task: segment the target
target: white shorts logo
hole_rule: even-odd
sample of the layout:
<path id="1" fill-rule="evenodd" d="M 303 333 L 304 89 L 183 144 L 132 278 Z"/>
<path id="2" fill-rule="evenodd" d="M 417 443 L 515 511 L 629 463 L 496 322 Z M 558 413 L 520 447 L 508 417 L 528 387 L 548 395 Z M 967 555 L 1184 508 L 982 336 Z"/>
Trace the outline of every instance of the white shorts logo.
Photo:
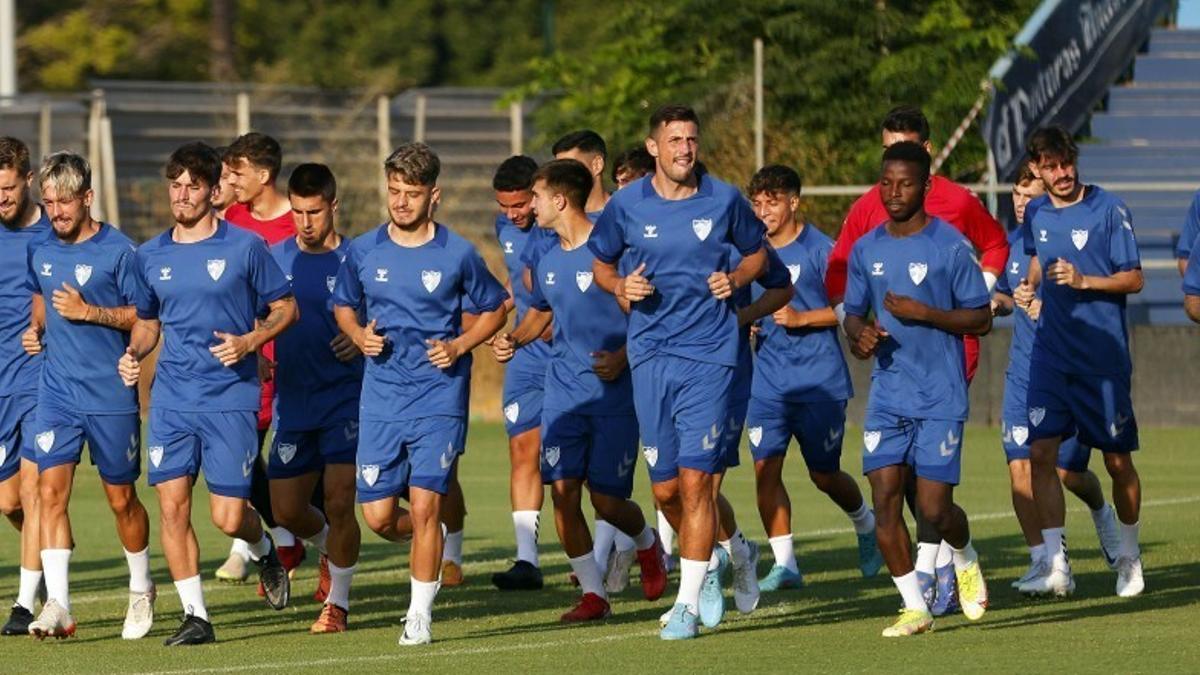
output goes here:
<path id="1" fill-rule="evenodd" d="M 432 293 L 439 285 L 442 278 L 442 273 L 437 270 L 421 270 L 421 278 L 422 284 L 427 291 L 427 292 Z"/>
<path id="2" fill-rule="evenodd" d="M 81 286 L 85 285 L 90 278 L 93 268 L 91 265 L 81 264 L 75 264 L 75 278 L 78 284 Z"/>
<path id="3" fill-rule="evenodd" d="M 55 436 L 55 432 L 52 430 L 51 430 L 36 434 L 35 440 L 38 447 L 45 453 L 49 453 L 54 444 Z"/>
<path id="4" fill-rule="evenodd" d="M 763 429 L 761 426 L 756 426 L 748 428 L 748 436 L 751 444 L 757 447 L 760 445 L 762 439 Z"/>
<path id="5" fill-rule="evenodd" d="M 348 420 L 343 431 L 346 440 L 349 441 L 353 440 L 358 437 L 359 422 L 356 420 Z"/>
<path id="6" fill-rule="evenodd" d="M 1045 407 L 1034 407 L 1029 409 L 1029 417 L 1030 421 L 1034 427 L 1038 427 L 1045 417 L 1046 411 Z"/>
<path id="7" fill-rule="evenodd" d="M 128 462 L 133 463 L 137 460 L 137 452 L 139 444 L 139 438 L 137 434 L 131 434 L 129 445 L 126 451 L 126 457 Z"/>
<path id="8" fill-rule="evenodd" d="M 453 449 L 452 444 L 448 444 L 447 450 L 440 455 L 439 460 L 440 465 L 443 470 L 448 470 L 453 465 L 454 461 L 457 456 L 457 452 Z"/>
<path id="9" fill-rule="evenodd" d="M 948 457 L 952 456 L 958 447 L 961 440 L 960 438 L 956 437 L 953 428 L 948 433 L 947 437 L 940 445 L 939 450 L 941 457 Z"/>
<path id="10" fill-rule="evenodd" d="M 1011 429 L 1012 439 L 1015 444 L 1023 447 L 1028 439 L 1029 433 L 1028 427 L 1024 426 L 1013 426 Z"/>
<path id="11" fill-rule="evenodd" d="M 865 446 L 869 454 L 875 451 L 879 444 L 881 439 L 881 431 L 864 431 L 863 437 Z"/>
<path id="12" fill-rule="evenodd" d="M 628 476 L 636 461 L 636 452 L 621 460 L 617 470 L 618 476 L 623 478 Z"/>
<path id="13" fill-rule="evenodd" d="M 287 464 L 293 459 L 297 451 L 297 445 L 294 443 L 279 443 L 277 453 L 282 463 Z"/>
<path id="14" fill-rule="evenodd" d="M 580 292 L 586 292 L 591 285 L 594 277 L 593 273 L 589 271 L 576 271 L 576 281 Z"/>
<path id="15" fill-rule="evenodd" d="M 555 467 L 560 459 L 561 451 L 559 446 L 543 447 L 545 460 L 548 465 L 552 467 Z"/>
<path id="16" fill-rule="evenodd" d="M 212 259 L 207 261 L 206 269 L 209 275 L 214 281 L 218 280 L 222 275 L 226 267 L 226 261 L 223 259 Z"/>
<path id="17" fill-rule="evenodd" d="M 658 451 L 657 447 L 643 447 L 643 453 L 649 466 L 653 467 L 656 465 L 658 457 Z"/>
<path id="18" fill-rule="evenodd" d="M 927 275 L 928 267 L 927 263 L 910 263 L 908 266 L 908 272 L 911 279 L 915 285 L 920 285 Z"/>
<path id="19" fill-rule="evenodd" d="M 511 424 L 516 422 L 519 416 L 519 402 L 514 401 L 503 408 L 504 416 L 508 421 Z"/>
<path id="20" fill-rule="evenodd" d="M 792 284 L 796 283 L 801 273 L 801 265 L 797 264 L 788 264 L 787 268 L 789 272 L 790 279 Z"/>
<path id="21" fill-rule="evenodd" d="M 844 429 L 839 427 L 837 428 L 831 428 L 829 432 L 828 438 L 824 441 L 823 446 L 826 453 L 831 453 L 838 449 Z"/>
<path id="22" fill-rule="evenodd" d="M 379 476 L 380 469 L 379 465 L 372 464 L 370 465 L 361 465 L 361 475 L 365 483 L 369 486 L 373 486 L 377 480 Z"/>
<path id="23" fill-rule="evenodd" d="M 149 447 L 149 457 L 152 463 L 155 467 L 159 467 L 163 458 L 164 452 L 164 446 L 159 445 Z"/>
<path id="24" fill-rule="evenodd" d="M 712 220 L 707 218 L 703 219 L 693 219 L 692 224 L 693 230 L 698 239 L 702 241 L 705 240 L 711 231 L 712 227 Z"/>
<path id="25" fill-rule="evenodd" d="M 1089 236 L 1089 231 L 1085 229 L 1073 229 L 1071 233 L 1071 239 L 1077 250 L 1081 250 L 1086 246 Z"/>

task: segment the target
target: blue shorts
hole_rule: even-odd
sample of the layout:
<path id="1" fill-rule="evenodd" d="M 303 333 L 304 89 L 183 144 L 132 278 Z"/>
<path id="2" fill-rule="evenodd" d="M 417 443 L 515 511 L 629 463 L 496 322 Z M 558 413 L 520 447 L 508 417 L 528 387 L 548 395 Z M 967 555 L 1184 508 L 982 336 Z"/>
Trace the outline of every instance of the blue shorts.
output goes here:
<path id="1" fill-rule="evenodd" d="M 316 429 L 296 431 L 292 430 L 275 430 L 268 457 L 267 474 L 269 479 L 287 479 L 319 471 L 327 464 L 356 464 L 359 424 L 356 418 L 332 423 Z"/>
<path id="2" fill-rule="evenodd" d="M 0 396 L 0 481 L 5 481 L 19 472 L 21 457 L 36 461 L 34 449 L 34 422 L 37 397 L 36 391 L 8 396 Z"/>
<path id="3" fill-rule="evenodd" d="M 539 389 L 526 389 L 505 400 L 502 408 L 506 431 L 510 438 L 526 432 L 536 428 L 541 424 L 543 412 L 543 391 Z"/>
<path id="4" fill-rule="evenodd" d="M 740 399 L 731 403 L 729 415 L 725 425 L 725 432 L 722 438 L 722 450 L 723 464 L 726 469 L 740 465 L 740 447 L 743 430 L 745 426 L 749 404 L 749 399 Z"/>
<path id="5" fill-rule="evenodd" d="M 134 483 L 141 473 L 140 449 L 141 444 L 140 421 L 138 413 L 110 414 L 87 414 L 69 411 L 58 406 L 44 403 L 37 410 L 35 425 L 38 468 L 40 472 L 63 464 L 79 464 L 85 440 L 92 463 L 96 466 L 103 481 L 111 485 L 126 485 Z"/>
<path id="6" fill-rule="evenodd" d="M 1128 375 L 1086 375 L 1070 374 L 1045 366 L 1031 367 L 1029 389 L 1027 397 L 1031 439 L 1078 437 L 1080 443 L 1104 452 L 1127 453 L 1138 449 L 1139 442 L 1137 425 L 1133 411 L 1130 393 L 1130 379 Z"/>
<path id="7" fill-rule="evenodd" d="M 361 419 L 356 460 L 359 468 L 357 482 L 358 502 L 365 503 L 396 497 L 407 498 L 409 487 L 416 487 L 443 494 L 447 492 L 452 470 L 465 445 L 466 423 L 465 418 L 452 416 L 430 416 L 421 418 L 392 421 Z"/>
<path id="8" fill-rule="evenodd" d="M 244 499 L 250 497 L 252 472 L 259 455 L 256 411 L 197 412 L 169 410 L 151 407 L 147 435 L 147 452 L 150 462 L 147 480 L 151 486 L 184 476 L 196 477 L 202 469 L 210 492 L 217 495 Z"/>
<path id="9" fill-rule="evenodd" d="M 544 483 L 570 479 L 586 480 L 590 491 L 626 500 L 632 495 L 634 474 L 639 444 L 637 420 L 634 415 L 612 416 L 580 414 L 555 410 L 545 410 L 543 414 L 542 437 L 541 474 Z"/>
<path id="10" fill-rule="evenodd" d="M 912 467 L 918 477 L 957 486 L 960 480 L 963 421 L 955 420 L 914 419 L 868 408 L 864 424 L 863 475 L 888 466 L 906 464 Z"/>
<path id="11" fill-rule="evenodd" d="M 728 399 L 734 369 L 728 366 L 697 361 L 669 355 L 659 354 L 635 366 L 632 371 L 635 405 L 643 446 L 652 482 L 664 482 L 676 478 L 681 467 L 713 474 L 721 472 L 725 467 L 722 441 L 729 412 Z"/>
<path id="12" fill-rule="evenodd" d="M 845 422 L 846 401 L 791 402 L 751 398 L 747 421 L 752 456 L 755 462 L 777 456 L 785 456 L 792 437 L 796 439 L 808 470 L 815 473 L 836 473 L 840 471 L 840 461 Z"/>

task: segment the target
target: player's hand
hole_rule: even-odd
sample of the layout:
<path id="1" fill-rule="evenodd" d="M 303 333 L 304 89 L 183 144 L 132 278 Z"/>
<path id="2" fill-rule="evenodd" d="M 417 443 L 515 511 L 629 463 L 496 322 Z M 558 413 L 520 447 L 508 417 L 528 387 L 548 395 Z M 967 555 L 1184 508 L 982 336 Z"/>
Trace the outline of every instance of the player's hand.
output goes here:
<path id="1" fill-rule="evenodd" d="M 868 324 L 850 344 L 850 348 L 853 355 L 860 359 L 867 359 L 873 356 L 881 342 L 889 337 L 888 333 L 881 328 Z"/>
<path id="2" fill-rule="evenodd" d="M 888 291 L 884 299 L 884 309 L 898 319 L 916 321 L 925 321 L 928 307 L 923 303 L 909 297 L 896 294 Z"/>
<path id="3" fill-rule="evenodd" d="M 90 307 L 83 299 L 79 292 L 64 281 L 61 290 L 53 290 L 51 299 L 53 308 L 63 317 L 71 321 L 85 321 Z"/>
<path id="4" fill-rule="evenodd" d="M 1035 322 L 1039 320 L 1042 307 L 1042 300 L 1035 297 L 1030 303 L 1029 307 L 1025 309 L 1026 312 L 1030 319 Z"/>
<path id="5" fill-rule="evenodd" d="M 593 369 L 601 380 L 607 382 L 615 381 L 628 365 L 627 356 L 624 350 L 614 352 L 602 351 L 591 352 L 591 356 L 594 360 Z"/>
<path id="6" fill-rule="evenodd" d="M 259 352 L 257 360 L 257 372 L 260 383 L 273 380 L 274 368 L 276 363 L 261 353 Z"/>
<path id="7" fill-rule="evenodd" d="M 446 341 L 434 339 L 427 339 L 426 342 L 429 347 L 427 351 L 427 355 L 431 363 L 436 367 L 443 370 L 451 368 L 461 355 L 460 349 L 456 343 L 452 341 Z"/>
<path id="8" fill-rule="evenodd" d="M 631 302 L 636 302 L 645 299 L 654 293 L 654 286 L 643 274 L 647 264 L 643 262 L 632 272 L 618 281 L 616 296 L 622 297 Z"/>
<path id="9" fill-rule="evenodd" d="M 803 328 L 807 323 L 803 313 L 797 311 L 786 305 L 772 314 L 772 318 L 775 324 L 786 329 Z"/>
<path id="10" fill-rule="evenodd" d="M 222 342 L 208 349 L 225 367 L 231 367 L 243 359 L 251 351 L 249 341 L 245 337 L 219 331 L 214 331 L 213 336 Z"/>
<path id="11" fill-rule="evenodd" d="M 41 353 L 42 349 L 42 343 L 41 339 L 42 331 L 31 325 L 22 335 L 22 346 L 26 353 L 30 355 L 35 355 Z"/>
<path id="12" fill-rule="evenodd" d="M 1059 259 L 1049 267 L 1047 272 L 1049 277 L 1059 285 L 1065 285 L 1077 290 L 1081 290 L 1086 289 L 1085 281 L 1083 276 L 1073 264 L 1063 259 Z"/>
<path id="13" fill-rule="evenodd" d="M 1013 296 L 1015 304 L 1024 310 L 1028 311 L 1030 305 L 1036 298 L 1036 293 L 1033 287 L 1027 279 L 1022 278 L 1014 291 Z"/>
<path id="14" fill-rule="evenodd" d="M 723 271 L 716 271 L 709 276 L 707 282 L 710 290 L 715 298 L 723 300 L 730 298 L 737 287 L 731 275 Z"/>
<path id="15" fill-rule="evenodd" d="M 342 362 L 349 362 L 360 356 L 362 353 L 354 341 L 345 334 L 339 332 L 330 343 L 330 347 L 337 359 Z"/>
<path id="16" fill-rule="evenodd" d="M 506 363 L 512 359 L 515 354 L 516 348 L 515 342 L 510 333 L 497 333 L 494 337 L 491 346 L 494 357 L 500 363 Z"/>
<path id="17" fill-rule="evenodd" d="M 361 331 L 357 346 L 362 353 L 369 357 L 374 357 L 380 355 L 384 349 L 386 340 L 384 336 L 375 332 L 376 324 L 376 320 L 372 319 Z"/>
<path id="18" fill-rule="evenodd" d="M 125 386 L 130 387 L 136 386 L 139 380 L 140 374 L 140 362 L 135 356 L 132 348 L 127 348 L 122 356 L 118 361 L 117 368 L 119 374 Z"/>

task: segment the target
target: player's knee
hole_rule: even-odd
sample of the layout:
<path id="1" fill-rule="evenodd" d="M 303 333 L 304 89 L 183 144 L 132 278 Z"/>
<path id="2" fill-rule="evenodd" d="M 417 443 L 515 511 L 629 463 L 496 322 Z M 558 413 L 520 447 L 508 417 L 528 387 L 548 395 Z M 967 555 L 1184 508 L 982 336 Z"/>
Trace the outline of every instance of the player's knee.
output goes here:
<path id="1" fill-rule="evenodd" d="M 809 471 L 809 477 L 814 486 L 819 490 L 827 494 L 834 489 L 836 474 L 825 472 Z"/>
<path id="2" fill-rule="evenodd" d="M 354 518 L 355 495 L 352 489 L 350 490 L 341 490 L 327 491 L 325 495 L 325 511 L 327 519 L 331 522 L 338 521 L 342 521 Z"/>
<path id="3" fill-rule="evenodd" d="M 1059 448 L 1059 444 L 1057 439 L 1044 439 L 1035 442 L 1031 445 L 1029 458 L 1031 473 L 1034 469 L 1045 470 L 1057 470 L 1057 463 Z"/>
<path id="4" fill-rule="evenodd" d="M 621 508 L 626 500 L 599 493 L 593 492 L 590 495 L 590 501 L 592 506 L 598 515 L 606 520 L 613 520 L 619 515 Z"/>
<path id="5" fill-rule="evenodd" d="M 551 485 L 551 496 L 556 509 L 561 509 L 570 508 L 578 505 L 581 500 L 581 486 L 577 482 L 557 481 Z"/>
<path id="6" fill-rule="evenodd" d="M 216 508 L 212 510 L 211 517 L 213 524 L 224 534 L 232 537 L 237 535 L 241 531 L 241 527 L 245 516 L 245 506 L 240 508 L 236 505 L 231 505 L 220 508 Z"/>
<path id="7" fill-rule="evenodd" d="M 19 498 L 19 493 L 10 493 L 0 494 L 0 514 L 11 519 L 15 516 L 19 516 L 22 513 L 21 502 Z"/>
<path id="8" fill-rule="evenodd" d="M 1137 478 L 1137 472 L 1132 459 L 1131 455 L 1123 453 L 1105 453 L 1103 454 L 1106 469 L 1112 479 L 1124 481 L 1132 480 Z"/>
<path id="9" fill-rule="evenodd" d="M 652 489 L 655 500 L 663 511 L 672 508 L 678 508 L 680 504 L 680 497 L 677 480 L 658 483 L 654 483 Z"/>
<path id="10" fill-rule="evenodd" d="M 131 485 L 128 489 L 115 489 L 108 492 L 108 501 L 110 508 L 114 515 L 121 517 L 130 515 L 135 509 L 135 507 L 138 502 Z"/>

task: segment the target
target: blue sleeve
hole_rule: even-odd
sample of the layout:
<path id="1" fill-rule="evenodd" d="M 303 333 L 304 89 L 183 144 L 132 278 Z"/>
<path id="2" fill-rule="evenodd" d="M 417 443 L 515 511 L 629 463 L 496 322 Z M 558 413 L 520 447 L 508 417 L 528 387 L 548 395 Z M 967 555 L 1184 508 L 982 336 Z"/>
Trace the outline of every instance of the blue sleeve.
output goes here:
<path id="1" fill-rule="evenodd" d="M 1003 273 L 999 275 L 993 291 L 1010 297 L 1014 295 L 1014 292 L 1008 280 L 1008 273 Z"/>
<path id="2" fill-rule="evenodd" d="M 560 241 L 557 234 L 551 230 L 541 228 L 535 225 L 535 230 L 527 237 L 519 258 L 526 268 L 535 269 L 542 256 Z"/>
<path id="3" fill-rule="evenodd" d="M 27 251 L 26 262 L 26 270 L 25 289 L 32 294 L 40 295 L 41 291 L 36 272 L 34 268 L 33 254 L 31 249 Z"/>
<path id="4" fill-rule="evenodd" d="M 1037 254 L 1035 241 L 1032 229 L 1032 224 L 1033 218 L 1027 206 L 1026 216 L 1025 221 L 1019 225 L 1024 252 L 1028 255 L 1033 256 Z"/>
<path id="5" fill-rule="evenodd" d="M 251 284 L 261 303 L 268 304 L 292 294 L 291 285 L 285 274 L 270 252 L 265 241 L 255 237 L 249 247 L 248 254 L 248 274 Z"/>
<path id="6" fill-rule="evenodd" d="M 357 249 L 352 246 L 347 251 L 346 255 L 340 266 L 338 271 L 333 294 L 334 305 L 348 307 L 358 310 L 362 308 L 364 299 L 363 290 L 358 273 Z"/>
<path id="7" fill-rule="evenodd" d="M 608 203 L 597 220 L 588 241 L 589 250 L 601 261 L 608 264 L 614 264 L 621 258 L 627 246 L 623 234 L 623 225 L 624 215 L 616 199 L 612 199 Z"/>
<path id="8" fill-rule="evenodd" d="M 1108 210 L 1109 250 L 1110 263 L 1116 271 L 1127 271 L 1141 268 L 1140 256 L 1132 223 L 1132 215 L 1124 204 L 1119 203 L 1112 206 Z"/>
<path id="9" fill-rule="evenodd" d="M 764 288 L 785 288 L 791 286 L 791 281 L 790 274 L 786 266 L 776 252 L 770 245 L 765 247 L 768 261 L 767 266 L 762 275 L 756 280 L 758 284 Z"/>
<path id="10" fill-rule="evenodd" d="M 1195 295 L 1200 296 L 1200 247 L 1193 247 L 1183 280 L 1183 291 L 1185 295 Z"/>
<path id="11" fill-rule="evenodd" d="M 847 285 L 843 301 L 843 307 L 846 314 L 866 317 L 872 304 L 871 290 L 862 261 L 861 247 L 857 245 L 852 249 L 848 265 L 848 272 Z"/>
<path id="12" fill-rule="evenodd" d="M 982 276 L 982 271 L 974 256 L 969 244 L 965 241 L 960 245 L 956 246 L 952 252 L 952 274 L 951 281 L 955 308 L 976 309 L 990 304 L 987 288 Z"/>
<path id="13" fill-rule="evenodd" d="M 120 252 L 116 267 L 116 280 L 119 293 L 122 301 L 125 306 L 136 304 L 138 293 L 136 255 L 133 247 Z"/>
<path id="14" fill-rule="evenodd" d="M 540 311 L 553 311 L 547 300 L 542 290 L 538 273 L 535 264 L 529 267 L 531 273 L 530 306 Z"/>
<path id="15" fill-rule="evenodd" d="M 509 295 L 501 284 L 491 273 L 476 249 L 472 246 L 462 260 L 461 266 L 462 276 L 462 291 L 465 298 L 464 305 L 468 299 L 469 304 L 473 305 L 476 312 L 480 313 L 491 312 L 501 307 Z"/>
<path id="16" fill-rule="evenodd" d="M 1176 258 L 1189 258 L 1200 234 L 1200 190 L 1194 197 L 1188 211 L 1182 227 L 1176 249 Z"/>
<path id="17" fill-rule="evenodd" d="M 748 201 L 739 194 L 733 201 L 730 216 L 729 238 L 731 242 L 743 257 L 754 254 L 763 246 L 765 233 L 765 226 L 754 213 Z"/>
<path id="18" fill-rule="evenodd" d="M 134 253 L 131 266 L 136 284 L 135 298 L 136 312 L 139 319 L 151 320 L 159 318 L 160 302 L 152 286 L 148 281 L 145 275 L 146 264 L 140 249 Z"/>

